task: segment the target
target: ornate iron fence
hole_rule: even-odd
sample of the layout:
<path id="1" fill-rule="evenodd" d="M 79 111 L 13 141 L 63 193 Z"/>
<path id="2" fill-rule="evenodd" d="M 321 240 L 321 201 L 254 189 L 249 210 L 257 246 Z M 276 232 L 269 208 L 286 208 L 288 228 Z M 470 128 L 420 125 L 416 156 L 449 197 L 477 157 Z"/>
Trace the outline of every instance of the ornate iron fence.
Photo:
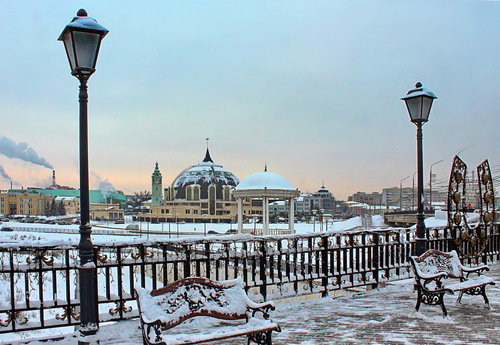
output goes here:
<path id="1" fill-rule="evenodd" d="M 247 290 L 254 293 L 256 298 L 266 300 L 312 294 L 327 296 L 331 291 L 362 286 L 375 286 L 384 281 L 410 277 L 409 266 L 407 259 L 414 249 L 414 231 L 409 229 L 387 229 L 369 231 L 257 237 L 242 235 L 212 237 L 208 239 L 183 239 L 160 242 L 145 242 L 137 244 L 95 246 L 97 268 L 100 321 L 120 320 L 138 316 L 133 294 L 134 288 L 138 286 L 154 289 L 181 278 L 192 276 L 206 277 L 217 280 L 231 279 L 237 276 L 243 278 Z M 79 325 L 78 271 L 77 267 L 79 260 L 76 246 L 49 246 L 25 247 L 5 243 L 0 248 L 0 333 L 55 327 Z M 450 229 L 427 229 L 428 247 L 448 251 L 457 248 Z M 482 262 L 500 259 L 500 244 L 499 227 L 497 223 L 486 248 L 475 260 Z"/>

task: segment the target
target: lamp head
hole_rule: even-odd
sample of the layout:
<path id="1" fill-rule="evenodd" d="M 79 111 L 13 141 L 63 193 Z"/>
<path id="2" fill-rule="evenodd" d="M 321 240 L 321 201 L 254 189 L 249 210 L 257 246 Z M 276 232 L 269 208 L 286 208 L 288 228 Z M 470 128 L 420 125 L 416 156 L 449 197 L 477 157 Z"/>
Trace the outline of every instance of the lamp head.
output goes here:
<path id="1" fill-rule="evenodd" d="M 428 120 L 432 105 L 434 99 L 437 99 L 433 92 L 423 87 L 421 82 L 417 82 L 414 89 L 408 91 L 407 95 L 400 99 L 404 100 L 407 107 L 410 118 L 413 123 L 424 123 L 428 121 Z"/>
<path id="2" fill-rule="evenodd" d="M 88 17 L 87 13 L 84 9 L 80 9 L 77 14 L 70 23 L 64 29 L 58 39 L 64 43 L 72 74 L 80 79 L 82 78 L 87 79 L 94 73 L 100 46 L 102 39 L 106 36 L 109 31 L 98 23 L 95 19 Z"/>

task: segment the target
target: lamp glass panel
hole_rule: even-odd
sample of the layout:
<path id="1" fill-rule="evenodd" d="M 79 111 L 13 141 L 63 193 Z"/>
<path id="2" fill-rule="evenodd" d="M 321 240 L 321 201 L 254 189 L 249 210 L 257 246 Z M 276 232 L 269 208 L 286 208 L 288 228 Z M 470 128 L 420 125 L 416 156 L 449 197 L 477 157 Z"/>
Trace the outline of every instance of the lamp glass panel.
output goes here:
<path id="1" fill-rule="evenodd" d="M 64 38 L 64 43 L 70 66 L 72 72 L 76 67 L 75 53 L 74 48 L 72 36 L 69 32 Z"/>
<path id="2" fill-rule="evenodd" d="M 73 31 L 74 41 L 77 60 L 77 67 L 85 69 L 94 69 L 97 56 L 98 46 L 99 48 L 100 35 L 96 33 L 83 32 L 79 31 Z"/>
<path id="3" fill-rule="evenodd" d="M 422 110 L 422 119 L 425 121 L 427 121 L 429 117 L 431 109 L 432 103 L 433 103 L 433 99 L 428 97 L 423 97 Z"/>
<path id="4" fill-rule="evenodd" d="M 416 98 L 411 98 L 405 99 L 409 114 L 412 121 L 417 121 L 421 119 L 422 107 L 422 97 L 414 97 Z"/>

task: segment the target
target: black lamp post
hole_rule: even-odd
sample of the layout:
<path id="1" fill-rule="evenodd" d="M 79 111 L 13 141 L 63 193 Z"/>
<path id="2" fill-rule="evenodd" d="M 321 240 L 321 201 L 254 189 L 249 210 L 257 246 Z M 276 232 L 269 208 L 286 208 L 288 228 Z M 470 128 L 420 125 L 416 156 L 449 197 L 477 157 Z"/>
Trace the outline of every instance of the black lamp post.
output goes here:
<path id="1" fill-rule="evenodd" d="M 423 206 L 424 191 L 423 170 L 423 140 L 422 127 L 424 123 L 428 121 L 429 116 L 432 106 L 433 100 L 437 98 L 432 92 L 422 87 L 421 83 L 417 82 L 414 89 L 408 91 L 407 95 L 401 99 L 405 101 L 411 121 L 417 126 L 417 220 L 416 243 L 415 255 L 421 255 L 425 252 L 427 243 L 426 242 L 424 207 Z"/>
<path id="2" fill-rule="evenodd" d="M 94 251 L 91 236 L 89 194 L 88 144 L 88 105 L 87 80 L 94 73 L 101 41 L 109 31 L 100 25 L 92 18 L 88 17 L 85 10 L 80 9 L 72 22 L 65 27 L 58 40 L 63 41 L 64 43 L 71 70 L 71 74 L 79 79 L 80 83 L 79 100 L 80 168 L 80 201 L 81 205 L 80 222 L 80 231 L 79 253 L 80 259 L 79 276 L 80 309 L 81 325 L 80 332 L 84 335 L 95 334 L 99 327 L 99 318 L 97 298 L 97 272 L 95 264 Z"/>

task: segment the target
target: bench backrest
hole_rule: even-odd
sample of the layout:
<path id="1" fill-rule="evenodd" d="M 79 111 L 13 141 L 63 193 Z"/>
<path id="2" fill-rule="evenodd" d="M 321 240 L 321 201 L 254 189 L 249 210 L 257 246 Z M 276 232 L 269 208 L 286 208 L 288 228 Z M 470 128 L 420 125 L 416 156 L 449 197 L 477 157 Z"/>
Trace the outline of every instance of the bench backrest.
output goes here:
<path id="1" fill-rule="evenodd" d="M 447 252 L 443 252 L 436 250 L 429 250 L 419 257 L 415 256 L 411 257 L 413 262 L 417 265 L 420 271 L 425 274 L 436 274 L 442 272 L 446 273 L 449 277 L 456 278 L 461 278 L 463 273 L 460 262 L 456 251 Z"/>
<path id="2" fill-rule="evenodd" d="M 159 319 L 163 324 L 162 329 L 168 329 L 173 327 L 192 317 L 201 316 L 208 316 L 226 320 L 247 319 L 247 305 L 252 302 L 249 300 L 243 287 L 243 283 L 241 278 L 222 282 L 213 281 L 209 279 L 196 277 L 190 277 L 172 283 L 162 288 L 149 292 L 147 289 L 137 288 L 139 307 L 144 318 L 150 322 Z"/>

